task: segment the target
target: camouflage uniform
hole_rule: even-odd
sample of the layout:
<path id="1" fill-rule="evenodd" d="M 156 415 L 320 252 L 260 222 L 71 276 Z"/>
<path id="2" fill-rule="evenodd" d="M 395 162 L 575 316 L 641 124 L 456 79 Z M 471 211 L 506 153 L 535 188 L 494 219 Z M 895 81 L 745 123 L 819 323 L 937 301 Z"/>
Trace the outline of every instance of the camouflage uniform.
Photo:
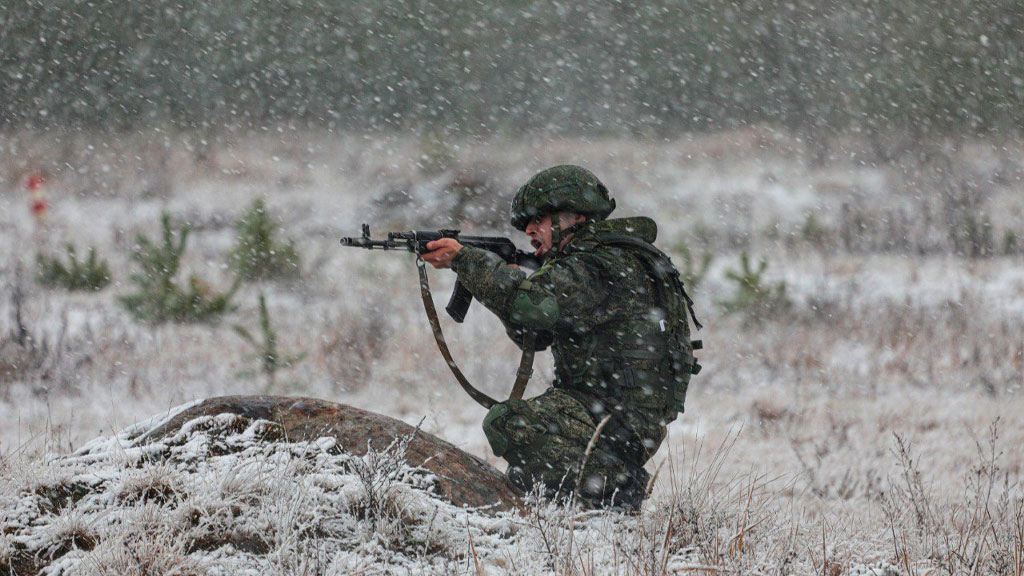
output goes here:
<path id="1" fill-rule="evenodd" d="M 579 485 L 582 500 L 595 506 L 612 505 L 634 508 L 642 501 L 649 476 L 643 466 L 664 440 L 667 425 L 681 412 L 691 372 L 695 372 L 687 313 L 693 313 L 677 274 L 667 258 L 651 246 L 658 232 L 655 223 L 647 218 L 586 221 L 563 249 L 554 252 L 533 275 L 505 264 L 496 254 L 464 246 L 451 264 L 461 283 L 503 322 L 511 338 L 522 348 L 527 330 L 536 333 L 536 349 L 552 348 L 557 376 L 552 388 L 530 400 L 511 400 L 495 405 L 485 417 L 484 428 L 495 454 L 509 460 L 509 477 L 525 490 L 539 481 L 550 496 L 568 495 Z M 581 476 L 579 469 L 599 422 L 612 415 L 598 437 Z"/>

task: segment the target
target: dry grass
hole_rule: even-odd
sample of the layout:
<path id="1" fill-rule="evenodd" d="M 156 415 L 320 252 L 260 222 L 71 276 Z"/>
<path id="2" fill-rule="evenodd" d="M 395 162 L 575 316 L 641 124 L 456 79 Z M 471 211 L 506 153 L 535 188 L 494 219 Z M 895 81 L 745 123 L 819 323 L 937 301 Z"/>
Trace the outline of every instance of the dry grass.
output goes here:
<path id="1" fill-rule="evenodd" d="M 557 574 L 759 573 L 858 574 L 996 573 L 1021 575 L 1022 535 L 1020 492 L 1024 366 L 1024 297 L 1018 252 L 973 253 L 960 232 L 969 220 L 991 219 L 995 249 L 1003 231 L 1021 229 L 1018 143 L 996 148 L 981 143 L 950 152 L 952 171 L 944 176 L 928 166 L 838 164 L 812 170 L 783 138 L 747 133 L 675 142 L 485 142 L 460 147 L 452 168 L 482 173 L 499 196 L 508 194 L 535 169 L 566 160 L 600 168 L 624 215 L 652 213 L 662 226 L 660 244 L 670 250 L 681 244 L 715 257 L 695 295 L 704 324 L 703 372 L 693 380 L 686 410 L 650 468 L 660 470 L 651 501 L 636 519 L 609 519 L 541 506 L 517 525 L 522 542 L 502 556 L 493 534 L 474 524 L 458 539 L 438 535 L 439 518 L 390 514 L 384 529 L 465 572 L 527 573 L 538 566 Z M 12 134 L 20 152 L 0 166 L 0 227 L 0 452 L 7 479 L 15 459 L 62 452 L 171 406 L 213 395 L 262 392 L 249 349 L 226 325 L 138 325 L 116 303 L 131 267 L 128 254 L 136 231 L 151 232 L 163 210 L 196 226 L 186 266 L 221 289 L 232 283 L 223 265 L 233 240 L 231 223 L 256 196 L 264 196 L 302 252 L 304 268 L 298 281 L 241 288 L 237 318 L 256 317 L 256 293 L 265 292 L 281 349 L 307 353 L 305 360 L 281 372 L 272 393 L 319 396 L 396 416 L 494 461 L 479 426 L 482 412 L 458 391 L 436 349 L 421 310 L 411 256 L 343 250 L 336 241 L 367 221 L 401 229 L 458 224 L 473 233 L 510 233 L 443 221 L 431 201 L 451 202 L 437 186 L 446 176 L 425 176 L 416 167 L 416 139 L 289 134 L 219 141 L 197 158 L 177 135 L 166 144 L 143 135 L 86 146 L 87 137 L 58 142 Z M 464 326 L 445 325 L 453 352 L 470 379 L 491 395 L 506 395 L 519 357 L 494 317 L 475 303 Z M 96 245 L 121 284 L 87 296 L 41 288 L 30 277 L 35 251 L 66 244 Z M 730 294 L 725 271 L 736 266 L 740 249 L 770 261 L 768 282 L 785 282 L 794 306 L 759 323 L 721 313 L 714 304 Z M 135 542 L 96 542 L 94 573 L 202 572 L 164 527 Z M 196 505 L 196 526 L 224 526 L 243 500 L 260 494 L 225 477 L 218 502 L 197 503 L 193 487 L 143 480 L 123 490 L 123 502 L 143 506 L 182 501 Z M 306 540 L 281 527 L 272 543 L 291 542 L 279 573 L 323 573 L 331 563 Z M 45 222 L 32 221 L 21 186 L 25 175 L 39 167 L 48 173 L 49 214 Z M 410 187 L 417 203 L 394 209 L 375 201 L 397 187 Z M 77 493 L 58 478 L 39 485 L 65 503 L 51 507 L 62 511 Z M 541 354 L 531 395 L 553 378 L 550 357 Z M 81 549 L 91 533 L 80 526 L 59 541 Z M 21 552 L 7 538 L 0 541 L 0 562 L 14 562 Z M 433 272 L 434 293 L 443 302 L 452 278 Z M 171 151 L 162 166 L 155 150 Z M 432 221 L 417 219 L 421 206 Z"/>

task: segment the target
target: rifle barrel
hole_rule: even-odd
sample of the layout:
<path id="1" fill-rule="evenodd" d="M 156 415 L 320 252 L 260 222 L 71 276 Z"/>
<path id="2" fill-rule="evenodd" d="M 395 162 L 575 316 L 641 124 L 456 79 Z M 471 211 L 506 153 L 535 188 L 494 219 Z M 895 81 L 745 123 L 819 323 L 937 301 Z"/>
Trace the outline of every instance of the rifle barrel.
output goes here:
<path id="1" fill-rule="evenodd" d="M 344 246 L 363 248 L 367 249 L 394 250 L 401 250 L 412 251 L 411 247 L 407 243 L 401 242 L 395 242 L 387 240 L 374 240 L 363 237 L 342 237 L 340 243 Z"/>

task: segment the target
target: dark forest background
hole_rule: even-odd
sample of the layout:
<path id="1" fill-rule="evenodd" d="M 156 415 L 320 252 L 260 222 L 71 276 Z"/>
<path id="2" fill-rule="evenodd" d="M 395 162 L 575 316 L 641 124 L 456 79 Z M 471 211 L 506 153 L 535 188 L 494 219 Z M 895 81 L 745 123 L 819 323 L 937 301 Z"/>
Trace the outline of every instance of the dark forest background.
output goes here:
<path id="1" fill-rule="evenodd" d="M 1019 0 L 972 2 L 886 0 L 696 1 L 598 2 L 414 0 L 318 2 L 310 0 L 240 0 L 224 2 L 101 0 L 3 0 L 0 6 L 0 128 L 59 127 L 129 129 L 156 124 L 186 129 L 257 128 L 284 122 L 333 129 L 437 130 L 449 134 L 513 134 L 527 132 L 660 136 L 762 123 L 824 138 L 837 133 L 899 130 L 914 135 L 980 133 L 1021 129 L 1024 122 L 1024 6 Z"/>

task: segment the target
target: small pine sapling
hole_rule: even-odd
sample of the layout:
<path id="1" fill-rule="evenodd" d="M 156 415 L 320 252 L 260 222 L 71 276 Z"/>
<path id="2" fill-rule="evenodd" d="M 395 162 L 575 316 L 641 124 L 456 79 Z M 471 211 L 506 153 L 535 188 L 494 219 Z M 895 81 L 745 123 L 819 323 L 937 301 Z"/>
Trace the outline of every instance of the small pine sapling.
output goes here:
<path id="1" fill-rule="evenodd" d="M 227 293 L 216 294 L 202 281 L 194 275 L 190 276 L 187 289 L 183 290 L 174 284 L 174 278 L 179 270 L 191 227 L 185 224 L 177 234 L 177 241 L 168 216 L 165 212 L 162 217 L 163 240 L 161 245 L 157 245 L 141 234 L 137 238 L 137 245 L 132 257 L 141 267 L 141 272 L 131 275 L 131 281 L 137 285 L 136 293 L 120 298 L 121 302 L 136 318 L 157 324 L 168 321 L 181 322 L 211 321 L 233 308 L 230 301 L 238 286 L 237 280 Z"/>
<path id="2" fill-rule="evenodd" d="M 249 330 L 240 325 L 233 325 L 234 331 L 255 349 L 259 355 L 262 371 L 267 379 L 267 388 L 268 392 L 276 383 L 276 374 L 279 369 L 291 367 L 303 359 L 305 354 L 288 357 L 281 357 L 278 352 L 277 343 L 277 335 L 271 324 L 265 297 L 261 292 L 259 299 L 260 323 L 262 342 L 258 341 Z"/>
<path id="3" fill-rule="evenodd" d="M 829 243 L 829 233 L 827 228 L 819 221 L 814 212 L 808 212 L 800 229 L 800 235 L 806 243 L 819 247 L 823 247 Z"/>
<path id="4" fill-rule="evenodd" d="M 275 240 L 275 232 L 279 226 L 270 216 L 263 199 L 257 199 L 252 205 L 235 223 L 237 237 L 235 246 L 230 257 L 231 266 L 241 279 L 248 281 L 278 278 L 293 278 L 299 274 L 299 257 L 291 238 L 282 244 Z"/>
<path id="5" fill-rule="evenodd" d="M 68 261 L 66 265 L 59 256 L 49 257 L 41 254 L 37 254 L 37 279 L 41 284 L 51 287 L 63 287 L 71 291 L 79 290 L 98 291 L 110 284 L 111 276 L 107 260 L 98 258 L 94 247 L 90 247 L 88 257 L 83 261 L 79 261 L 74 246 L 68 243 L 66 251 Z"/>
<path id="6" fill-rule="evenodd" d="M 762 313 L 769 313 L 786 309 L 791 304 L 786 294 L 786 287 L 784 281 L 769 285 L 765 282 L 763 276 L 768 264 L 765 259 L 761 259 L 756 269 L 752 267 L 748 253 L 744 251 L 741 255 L 741 265 L 740 270 L 727 270 L 726 277 L 737 284 L 737 290 L 731 299 L 719 302 L 720 306 L 725 313 L 750 312 L 755 314 Z"/>

